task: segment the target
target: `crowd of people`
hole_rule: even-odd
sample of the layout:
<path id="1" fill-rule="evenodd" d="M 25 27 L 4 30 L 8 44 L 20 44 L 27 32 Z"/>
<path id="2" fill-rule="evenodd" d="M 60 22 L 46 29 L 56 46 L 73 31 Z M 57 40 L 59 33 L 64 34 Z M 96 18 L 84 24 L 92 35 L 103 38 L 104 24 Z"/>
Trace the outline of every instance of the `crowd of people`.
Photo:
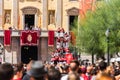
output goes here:
<path id="1" fill-rule="evenodd" d="M 120 80 L 120 64 L 116 66 L 117 65 L 111 64 L 113 65 L 107 65 L 107 63 L 103 61 L 99 62 L 99 64 L 98 65 L 94 64 L 84 65 L 80 63 L 80 62 L 76 60 L 72 60 L 68 65 L 68 63 L 56 62 L 58 63 L 54 62 L 48 62 L 36 61 L 32 60 L 26 65 L 22 64 L 22 63 L 14 65 L 13 65 L 9 63 L 4 63 L 0 65 L 0 80 Z"/>

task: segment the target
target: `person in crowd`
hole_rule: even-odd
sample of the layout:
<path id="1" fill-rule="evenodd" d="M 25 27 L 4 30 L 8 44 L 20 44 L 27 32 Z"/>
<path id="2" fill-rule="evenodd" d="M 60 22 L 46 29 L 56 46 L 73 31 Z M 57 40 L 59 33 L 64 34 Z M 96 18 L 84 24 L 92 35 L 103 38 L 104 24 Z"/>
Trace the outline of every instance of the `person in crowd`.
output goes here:
<path id="1" fill-rule="evenodd" d="M 80 78 L 78 74 L 79 73 L 73 72 L 68 74 L 68 79 L 66 80 L 80 80 Z"/>
<path id="2" fill-rule="evenodd" d="M 8 63 L 4 63 L 0 65 L 0 80 L 11 80 L 13 77 L 14 71 L 12 65 Z"/>
<path id="3" fill-rule="evenodd" d="M 118 62 L 118 64 L 115 69 L 115 76 L 116 80 L 120 80 L 120 62 Z"/>
<path id="4" fill-rule="evenodd" d="M 50 68 L 47 73 L 48 75 L 48 80 L 60 80 L 61 76 L 61 75 L 60 71 L 54 68 Z"/>
<path id="5" fill-rule="evenodd" d="M 97 73 L 100 73 L 105 72 L 107 67 L 107 63 L 103 61 L 101 61 L 98 66 L 99 68 L 99 72 Z"/>
<path id="6" fill-rule="evenodd" d="M 120 74 L 116 76 L 115 77 L 116 80 L 120 80 Z"/>
<path id="7" fill-rule="evenodd" d="M 26 29 L 24 30 L 29 30 L 28 25 L 28 23 L 26 23 L 24 28 Z"/>
<path id="8" fill-rule="evenodd" d="M 86 75 L 88 78 L 88 80 L 91 80 L 92 76 L 91 77 L 91 72 L 93 68 L 93 66 L 92 65 L 88 65 L 87 68 Z"/>
<path id="9" fill-rule="evenodd" d="M 67 65 L 65 65 L 61 67 L 62 69 L 62 76 L 66 75 L 69 71 L 69 66 Z"/>
<path id="10" fill-rule="evenodd" d="M 100 62 L 98 68 L 99 66 L 99 71 L 97 75 L 96 74 L 96 78 L 98 78 L 104 73 L 108 75 L 114 79 L 115 79 L 114 74 L 114 70 L 112 66 L 108 65 L 107 64 L 106 62 L 102 61 Z"/>
<path id="11" fill-rule="evenodd" d="M 108 73 L 109 75 L 114 77 L 115 73 L 115 71 L 113 67 L 114 66 L 109 65 L 108 67 L 107 65 L 106 71 L 107 75 Z"/>
<path id="12" fill-rule="evenodd" d="M 31 65 L 32 65 L 34 61 L 32 60 L 27 64 L 26 71 L 29 71 L 31 69 Z M 25 73 L 25 74 L 22 79 L 23 80 L 30 80 L 30 76 L 29 75 Z"/>
<path id="13" fill-rule="evenodd" d="M 108 74 L 103 72 L 104 73 L 101 73 L 98 77 L 97 75 L 96 80 L 115 80 L 115 78 L 114 78 Z"/>
<path id="14" fill-rule="evenodd" d="M 85 66 L 82 66 L 81 69 L 81 76 L 83 79 L 84 80 L 89 80 L 87 75 L 86 74 L 87 70 Z"/>
<path id="15" fill-rule="evenodd" d="M 30 80 L 46 80 L 47 78 L 47 73 L 45 69 L 44 64 L 43 65 L 42 61 L 34 61 L 32 65 L 31 64 L 31 68 L 28 72 L 27 70 L 27 74 L 30 76 Z"/>
<path id="16" fill-rule="evenodd" d="M 69 69 L 69 73 L 76 72 L 78 75 L 79 66 L 79 62 L 77 60 L 73 60 L 70 62 Z M 64 76 L 60 79 L 63 80 L 67 80 L 68 78 L 68 74 Z M 81 76 L 80 79 L 82 79 Z"/>
<path id="17" fill-rule="evenodd" d="M 114 67 L 115 71 L 115 76 L 119 75 L 120 73 L 120 63 L 117 62 L 117 64 L 115 68 Z"/>
<path id="18" fill-rule="evenodd" d="M 93 69 L 92 68 L 90 75 L 91 73 L 91 80 L 96 80 L 96 76 L 98 72 L 98 67 L 94 66 Z"/>
<path id="19" fill-rule="evenodd" d="M 24 64 L 20 63 L 15 66 L 14 67 L 14 75 L 12 80 L 22 80 L 23 70 L 24 70 L 23 65 Z"/>

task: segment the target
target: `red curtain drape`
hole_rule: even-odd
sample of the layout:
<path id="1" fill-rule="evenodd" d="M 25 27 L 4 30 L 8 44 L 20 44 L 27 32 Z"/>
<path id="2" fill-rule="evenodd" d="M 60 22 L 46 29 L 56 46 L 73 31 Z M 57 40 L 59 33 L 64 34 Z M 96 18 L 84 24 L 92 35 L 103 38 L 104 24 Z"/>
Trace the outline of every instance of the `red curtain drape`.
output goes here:
<path id="1" fill-rule="evenodd" d="M 54 32 L 55 31 L 52 30 L 48 31 L 48 46 L 54 46 Z"/>
<path id="2" fill-rule="evenodd" d="M 11 42 L 11 30 L 4 30 L 4 46 L 10 46 Z"/>
<path id="3" fill-rule="evenodd" d="M 39 32 L 36 30 L 31 30 L 33 31 L 28 30 L 25 30 L 21 31 L 21 40 L 20 41 L 21 45 L 38 45 L 39 41 Z"/>

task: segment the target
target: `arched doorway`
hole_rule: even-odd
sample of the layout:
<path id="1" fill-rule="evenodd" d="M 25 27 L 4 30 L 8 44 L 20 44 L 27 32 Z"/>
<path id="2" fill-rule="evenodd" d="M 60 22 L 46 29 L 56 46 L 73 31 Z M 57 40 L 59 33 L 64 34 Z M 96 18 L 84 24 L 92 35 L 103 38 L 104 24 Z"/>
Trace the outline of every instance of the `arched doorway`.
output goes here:
<path id="1" fill-rule="evenodd" d="M 23 14 L 22 18 L 23 16 L 23 21 L 22 22 L 24 23 L 22 23 L 24 30 L 27 26 L 29 30 L 30 29 L 36 26 L 37 26 L 38 23 L 37 19 L 38 21 L 38 16 L 40 13 L 39 9 L 35 8 L 37 7 L 30 6 L 26 6 L 28 7 L 25 7 L 21 9 Z"/>
<path id="2" fill-rule="evenodd" d="M 69 23 L 68 21 L 69 25 L 69 30 L 71 30 L 73 26 L 72 24 L 73 24 L 75 19 L 78 19 L 79 13 L 79 9 L 75 7 L 71 8 L 67 10 L 67 14 L 69 15 Z"/>
<path id="3" fill-rule="evenodd" d="M 30 60 L 38 60 L 38 47 L 36 46 L 21 46 L 21 60 L 22 62 L 27 64 L 27 62 L 28 64 Z"/>

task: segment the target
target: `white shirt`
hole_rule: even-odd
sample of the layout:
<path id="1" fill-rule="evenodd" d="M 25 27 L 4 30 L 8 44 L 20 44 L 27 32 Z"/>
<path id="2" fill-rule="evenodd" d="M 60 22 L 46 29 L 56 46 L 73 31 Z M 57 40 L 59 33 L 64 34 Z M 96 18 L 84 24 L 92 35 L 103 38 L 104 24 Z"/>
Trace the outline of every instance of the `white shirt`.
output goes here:
<path id="1" fill-rule="evenodd" d="M 60 80 L 68 80 L 68 74 L 62 77 L 61 78 Z M 84 80 L 81 76 L 80 79 L 80 80 Z"/>

